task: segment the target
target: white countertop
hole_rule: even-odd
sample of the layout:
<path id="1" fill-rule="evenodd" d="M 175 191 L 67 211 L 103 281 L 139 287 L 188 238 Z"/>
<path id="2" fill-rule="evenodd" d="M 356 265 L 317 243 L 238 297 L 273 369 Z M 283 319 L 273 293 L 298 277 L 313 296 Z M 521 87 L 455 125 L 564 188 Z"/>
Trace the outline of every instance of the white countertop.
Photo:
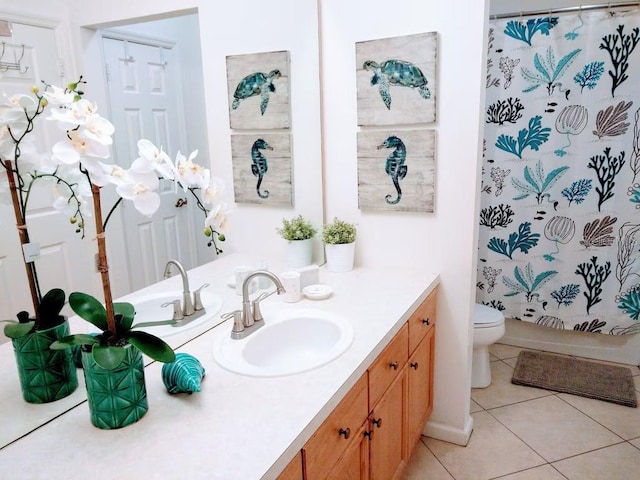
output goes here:
<path id="1" fill-rule="evenodd" d="M 138 422 L 120 430 L 101 430 L 91 425 L 81 369 L 78 390 L 65 399 L 45 405 L 31 405 L 22 400 L 11 343 L 0 345 L 0 468 L 2 478 L 21 479 L 87 479 L 137 478 L 154 479 L 177 478 L 225 480 L 273 479 L 284 468 L 418 306 L 437 285 L 439 276 L 414 269 L 377 269 L 357 268 L 348 273 L 332 274 L 323 267 L 320 271 L 320 281 L 331 286 L 335 292 L 329 299 L 318 301 L 305 299 L 293 304 L 284 303 L 275 294 L 261 304 L 267 324 L 269 309 L 309 307 L 335 312 L 349 318 L 355 333 L 352 346 L 337 359 L 314 370 L 284 377 L 256 378 L 231 373 L 218 366 L 212 355 L 214 341 L 221 335 L 230 335 L 230 320 L 212 329 L 220 321 L 220 313 L 206 324 L 165 339 L 171 346 L 198 358 L 206 370 L 201 393 L 170 395 L 161 381 L 161 363 L 151 362 L 145 370 L 149 407 L 148 413 Z M 221 313 L 241 308 L 241 299 L 226 283 L 235 266 L 247 264 L 247 257 L 233 253 L 190 271 L 189 276 L 192 290 L 207 282 L 211 284 L 207 291 L 220 294 L 224 302 Z M 120 300 L 129 300 L 139 294 L 160 291 L 181 291 L 181 277 L 176 276 Z M 89 331 L 92 326 L 76 318 L 71 318 L 72 332 Z M 285 269 L 275 265 L 271 270 L 278 273 Z"/>

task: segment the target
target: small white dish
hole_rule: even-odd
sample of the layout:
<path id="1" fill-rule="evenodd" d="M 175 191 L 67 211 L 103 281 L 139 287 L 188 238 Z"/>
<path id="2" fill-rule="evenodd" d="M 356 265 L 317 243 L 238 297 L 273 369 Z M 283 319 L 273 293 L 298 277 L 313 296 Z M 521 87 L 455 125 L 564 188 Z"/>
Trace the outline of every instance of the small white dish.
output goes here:
<path id="1" fill-rule="evenodd" d="M 331 287 L 327 285 L 321 284 L 312 284 L 314 285 L 309 285 L 303 288 L 302 293 L 308 298 L 312 300 L 322 300 L 326 299 L 330 297 L 333 291 Z"/>

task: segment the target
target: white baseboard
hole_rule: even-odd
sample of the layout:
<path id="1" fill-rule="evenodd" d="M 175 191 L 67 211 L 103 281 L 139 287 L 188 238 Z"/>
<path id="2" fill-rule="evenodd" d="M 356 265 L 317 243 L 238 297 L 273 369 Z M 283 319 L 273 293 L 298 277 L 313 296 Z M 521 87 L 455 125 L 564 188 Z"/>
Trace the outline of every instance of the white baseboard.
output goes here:
<path id="1" fill-rule="evenodd" d="M 473 428 L 473 418 L 469 415 L 466 419 L 463 429 L 455 428 L 450 425 L 434 421 L 428 421 L 423 432 L 424 435 L 433 438 L 462 446 L 466 446 L 470 438 Z"/>

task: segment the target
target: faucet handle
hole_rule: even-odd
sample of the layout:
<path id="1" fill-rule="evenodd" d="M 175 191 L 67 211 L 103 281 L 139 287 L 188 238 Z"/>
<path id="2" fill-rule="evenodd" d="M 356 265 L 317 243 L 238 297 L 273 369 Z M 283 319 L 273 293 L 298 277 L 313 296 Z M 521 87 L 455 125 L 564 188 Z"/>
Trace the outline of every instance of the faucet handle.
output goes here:
<path id="1" fill-rule="evenodd" d="M 205 283 L 193 292 L 193 307 L 195 311 L 203 310 L 204 308 L 201 299 L 201 290 L 209 286 L 209 283 Z"/>
<path id="2" fill-rule="evenodd" d="M 221 317 L 224 321 L 230 318 L 233 318 L 232 338 L 234 338 L 234 334 L 238 334 L 244 331 L 244 324 L 242 316 L 242 310 L 234 310 L 236 311 L 229 312 L 221 315 Z"/>
<path id="3" fill-rule="evenodd" d="M 184 315 L 181 306 L 180 299 L 177 299 L 172 301 L 166 302 L 161 305 L 162 308 L 169 306 L 169 305 L 173 305 L 173 320 L 176 321 L 182 320 L 184 319 Z"/>
<path id="4" fill-rule="evenodd" d="M 261 313 L 260 306 L 260 302 L 277 292 L 274 290 L 270 292 L 264 292 L 259 295 L 256 299 L 252 301 L 252 305 L 253 317 L 254 321 L 256 322 L 260 321 L 264 319 Z"/>

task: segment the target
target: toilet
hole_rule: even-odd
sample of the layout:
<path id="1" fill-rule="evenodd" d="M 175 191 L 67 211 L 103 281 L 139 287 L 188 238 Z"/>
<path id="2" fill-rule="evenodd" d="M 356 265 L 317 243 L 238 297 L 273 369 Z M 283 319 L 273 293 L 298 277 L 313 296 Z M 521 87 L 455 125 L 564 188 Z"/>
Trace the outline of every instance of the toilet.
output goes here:
<path id="1" fill-rule="evenodd" d="M 503 314 L 497 309 L 481 304 L 475 304 L 473 312 L 474 327 L 473 342 L 472 375 L 472 379 L 471 384 L 472 388 L 486 388 L 491 382 L 491 375 L 489 353 L 489 346 L 498 341 L 505 334 L 505 319 Z"/>

